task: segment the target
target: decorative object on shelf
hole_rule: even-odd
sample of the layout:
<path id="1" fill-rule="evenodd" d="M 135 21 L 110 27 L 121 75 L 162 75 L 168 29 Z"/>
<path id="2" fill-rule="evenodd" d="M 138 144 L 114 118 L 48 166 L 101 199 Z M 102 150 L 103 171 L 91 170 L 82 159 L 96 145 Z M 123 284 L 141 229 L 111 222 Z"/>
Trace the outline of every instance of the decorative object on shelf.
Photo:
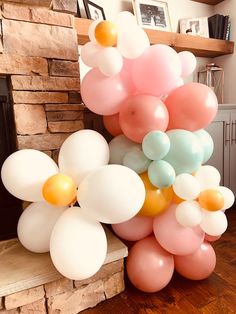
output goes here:
<path id="1" fill-rule="evenodd" d="M 104 11 L 102 7 L 91 1 L 85 0 L 83 0 L 84 5 L 87 16 L 88 19 L 97 20 L 104 20 L 106 19 Z"/>
<path id="2" fill-rule="evenodd" d="M 203 68 L 198 71 L 198 82 L 199 82 L 208 86 L 214 91 L 217 97 L 219 103 L 223 103 L 224 101 L 223 93 L 224 79 L 224 72 L 223 68 L 221 68 L 214 63 L 209 63 Z"/>
<path id="3" fill-rule="evenodd" d="M 209 38 L 208 17 L 200 17 L 198 18 L 190 18 L 180 19 L 180 33 L 186 34 L 197 35 L 203 37 Z"/>
<path id="4" fill-rule="evenodd" d="M 208 17 L 209 33 L 210 38 L 221 39 L 226 40 L 230 40 L 230 28 L 231 24 L 229 15 L 224 16 L 224 15 L 219 14 L 215 14 L 215 15 Z"/>
<path id="5" fill-rule="evenodd" d="M 162 1 L 148 0 L 147 1 L 143 0 L 133 0 L 133 4 L 134 12 L 135 14 L 139 25 L 145 28 L 160 30 L 167 31 L 171 31 L 171 24 L 169 14 L 168 6 L 167 2 Z"/>

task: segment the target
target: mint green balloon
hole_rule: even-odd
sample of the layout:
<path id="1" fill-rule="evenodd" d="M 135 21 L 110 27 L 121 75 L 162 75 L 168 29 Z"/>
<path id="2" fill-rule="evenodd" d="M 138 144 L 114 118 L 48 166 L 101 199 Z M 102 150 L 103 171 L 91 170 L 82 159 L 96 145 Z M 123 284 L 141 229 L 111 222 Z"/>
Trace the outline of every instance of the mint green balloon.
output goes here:
<path id="1" fill-rule="evenodd" d="M 147 171 L 148 167 L 149 166 L 151 162 L 144 154 L 141 150 L 137 149 L 133 149 L 127 153 L 126 154 L 123 159 L 123 165 L 133 170 L 137 173 L 140 174 L 146 171 Z"/>
<path id="2" fill-rule="evenodd" d="M 165 188 L 170 186 L 174 183 L 175 179 L 175 171 L 173 167 L 167 162 L 163 160 L 158 160 L 160 161 L 153 161 L 148 168 L 148 176 L 151 183 L 155 186 L 159 188 Z"/>
<path id="3" fill-rule="evenodd" d="M 214 148 L 214 144 L 213 140 L 211 136 L 208 132 L 203 129 L 202 129 L 195 132 L 194 133 L 197 137 L 199 140 L 204 152 L 204 156 L 203 161 L 202 163 L 206 163 L 210 158 L 212 155 Z"/>
<path id="4" fill-rule="evenodd" d="M 171 164 L 175 170 L 176 175 L 183 173 L 192 173 L 199 169 L 202 164 L 204 157 L 204 152 L 202 146 L 200 142 L 194 133 L 186 130 L 176 129 L 175 130 L 171 130 L 167 132 L 171 144 L 170 149 L 167 155 L 165 156 L 164 160 Z"/>
<path id="5" fill-rule="evenodd" d="M 168 137 L 165 132 L 159 131 L 150 131 L 144 138 L 142 144 L 142 148 L 144 153 L 149 159 L 154 160 L 160 160 L 164 158 L 167 154 L 170 148 L 170 141 Z"/>

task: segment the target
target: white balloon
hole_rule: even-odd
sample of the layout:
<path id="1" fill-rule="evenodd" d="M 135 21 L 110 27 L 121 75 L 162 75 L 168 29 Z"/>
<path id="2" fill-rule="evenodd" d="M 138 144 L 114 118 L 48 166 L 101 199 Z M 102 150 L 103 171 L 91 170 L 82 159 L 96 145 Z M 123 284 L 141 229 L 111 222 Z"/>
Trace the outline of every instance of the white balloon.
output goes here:
<path id="1" fill-rule="evenodd" d="M 97 57 L 97 62 L 99 70 L 105 75 L 108 76 L 113 76 L 119 73 L 121 70 L 123 66 L 123 59 L 120 53 L 116 48 L 112 47 L 107 47 L 102 50 Z"/>
<path id="2" fill-rule="evenodd" d="M 227 220 L 226 215 L 221 210 L 213 212 L 208 211 L 204 210 L 203 213 L 203 218 L 201 223 L 200 226 L 204 232 L 205 232 L 209 235 L 214 236 L 218 236 L 222 234 L 226 231 L 228 223 Z"/>
<path id="3" fill-rule="evenodd" d="M 214 167 L 209 165 L 206 165 L 202 166 L 196 171 L 195 176 L 198 181 L 199 181 L 201 188 L 201 190 L 210 189 L 214 189 L 218 187 L 220 183 L 221 177 L 219 171 Z"/>
<path id="4" fill-rule="evenodd" d="M 57 174 L 59 170 L 55 162 L 46 154 L 36 150 L 30 149 L 23 149 L 12 154 L 6 159 L 2 167 L 1 173 L 1 177 L 4 185 L 9 192 L 16 197 L 23 200 L 31 202 L 43 201 L 44 199 L 42 195 L 42 187 L 46 180 L 53 175 Z"/>
<path id="5" fill-rule="evenodd" d="M 17 228 L 17 232 L 19 240 L 24 247 L 29 250 L 36 253 L 42 253 L 49 252 L 50 240 L 51 233 L 55 224 L 57 220 L 66 208 L 67 207 L 55 207 L 48 204 L 44 202 L 31 203 L 25 210 L 24 210 L 19 219 Z"/>
<path id="6" fill-rule="evenodd" d="M 103 49 L 102 47 L 97 44 L 93 42 L 89 42 L 82 46 L 80 56 L 83 62 L 88 66 L 93 68 L 98 66 L 98 56 L 101 52 Z"/>
<path id="7" fill-rule="evenodd" d="M 202 210 L 198 202 L 194 201 L 185 201 L 181 203 L 176 207 L 176 219 L 178 222 L 180 224 L 185 227 L 194 227 L 200 224 L 202 220 Z"/>
<path id="8" fill-rule="evenodd" d="M 183 173 L 177 176 L 173 185 L 173 189 L 176 195 L 185 200 L 193 200 L 197 198 L 199 196 L 200 192 L 200 185 L 198 181 L 195 177 L 191 175 L 186 173 Z"/>
<path id="9" fill-rule="evenodd" d="M 54 265 L 62 275 L 73 280 L 84 280 L 94 275 L 100 268 L 103 264 L 106 256 L 107 248 L 107 239 L 103 228 L 100 223 L 91 219 L 82 212 L 81 208 L 77 207 L 71 207 L 62 214 L 58 220 L 52 232 L 50 243 L 50 253 Z"/>
<path id="10" fill-rule="evenodd" d="M 223 195 L 224 199 L 224 205 L 222 209 L 223 210 L 225 210 L 229 208 L 234 204 L 235 198 L 235 197 L 232 191 L 228 188 L 223 186 L 219 186 L 218 189 L 219 192 Z"/>
<path id="11" fill-rule="evenodd" d="M 137 149 L 141 150 L 141 144 L 138 144 L 125 137 L 124 135 L 118 135 L 111 140 L 109 144 L 110 154 L 110 159 L 109 163 L 112 164 L 123 164 L 123 159 L 125 155 L 133 149 Z"/>
<path id="12" fill-rule="evenodd" d="M 98 19 L 98 20 L 93 21 L 90 25 L 88 30 L 88 34 L 89 38 L 92 42 L 96 42 L 95 33 L 95 29 L 97 25 L 102 21 Z"/>
<path id="13" fill-rule="evenodd" d="M 106 141 L 102 135 L 95 131 L 86 129 L 75 132 L 67 138 L 61 147 L 59 154 L 59 167 L 61 172 L 71 177 L 78 185 L 85 176 L 91 171 L 95 170 L 104 165 L 108 164 L 109 158 L 109 147 Z"/>
<path id="14" fill-rule="evenodd" d="M 144 185 L 140 177 L 132 170 L 126 167 L 119 165 L 109 165 L 102 167 L 84 178 L 78 190 L 78 201 L 84 211 L 86 207 L 86 213 L 98 221 L 106 223 L 121 223 L 135 216 L 141 208 L 145 199 L 145 190 Z"/>
<path id="15" fill-rule="evenodd" d="M 136 18 L 131 12 L 127 11 L 121 11 L 117 16 L 115 20 L 115 24 L 117 24 L 118 30 L 125 29 L 127 30 L 130 27 L 137 26 L 137 22 Z"/>
<path id="16" fill-rule="evenodd" d="M 150 46 L 149 38 L 148 37 L 146 33 L 141 27 L 137 26 L 131 26 L 131 27 L 118 31 L 117 49 L 119 50 L 123 57 L 130 59 L 134 59 L 142 55 L 146 48 Z"/>

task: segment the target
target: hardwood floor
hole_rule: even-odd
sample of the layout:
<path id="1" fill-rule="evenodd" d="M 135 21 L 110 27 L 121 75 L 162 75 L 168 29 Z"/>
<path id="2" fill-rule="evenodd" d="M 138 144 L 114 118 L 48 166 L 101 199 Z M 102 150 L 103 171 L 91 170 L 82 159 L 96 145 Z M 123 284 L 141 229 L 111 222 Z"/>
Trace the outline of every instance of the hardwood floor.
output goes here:
<path id="1" fill-rule="evenodd" d="M 152 294 L 143 293 L 135 289 L 126 279 L 126 290 L 121 294 L 113 298 L 102 303 L 95 308 L 83 311 L 83 314 L 151 314 L 155 313 L 166 314 L 193 314 L 197 313 L 212 314 L 231 314 L 236 313 L 236 206 L 230 209 L 227 213 L 229 224 L 228 229 L 221 239 L 214 243 L 214 247 L 217 255 L 217 264 L 214 273 L 208 279 L 201 281 L 192 281 L 185 279 L 179 275 L 175 274 L 168 286 L 160 292 Z"/>

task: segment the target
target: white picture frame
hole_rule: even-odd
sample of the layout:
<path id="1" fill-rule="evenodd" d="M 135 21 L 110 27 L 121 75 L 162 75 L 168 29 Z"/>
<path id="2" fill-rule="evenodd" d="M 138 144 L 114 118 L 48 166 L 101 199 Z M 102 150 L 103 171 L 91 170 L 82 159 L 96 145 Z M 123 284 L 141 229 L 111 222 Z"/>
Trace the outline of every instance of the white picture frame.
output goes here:
<path id="1" fill-rule="evenodd" d="M 180 19 L 180 33 L 184 34 L 188 34 L 209 38 L 209 32 L 208 21 L 208 17 L 199 17 L 195 18 L 190 18 Z"/>
<path id="2" fill-rule="evenodd" d="M 136 16 L 138 24 L 142 27 L 145 28 L 157 30 L 167 31 L 171 32 L 172 31 L 171 26 L 170 15 L 169 17 L 168 3 L 164 1 L 150 0 L 133 0 L 132 2 L 135 16 Z"/>

